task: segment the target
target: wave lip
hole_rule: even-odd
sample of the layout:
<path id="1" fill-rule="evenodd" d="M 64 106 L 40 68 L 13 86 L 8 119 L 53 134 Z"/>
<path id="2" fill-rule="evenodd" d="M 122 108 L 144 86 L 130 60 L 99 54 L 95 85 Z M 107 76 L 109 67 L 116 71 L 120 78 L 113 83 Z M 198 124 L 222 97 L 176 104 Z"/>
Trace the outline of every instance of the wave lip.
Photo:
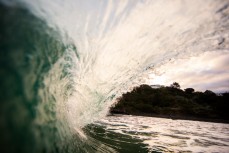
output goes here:
<path id="1" fill-rule="evenodd" d="M 59 150 L 84 151 L 81 145 L 85 143 L 90 147 L 89 138 L 81 128 L 98 120 L 105 115 L 117 96 L 121 94 L 123 90 L 128 90 L 133 86 L 144 81 L 140 76 L 172 59 L 196 55 L 206 51 L 228 51 L 228 2 L 224 1 L 178 1 L 174 2 L 164 1 L 103 1 L 72 1 L 74 0 L 52 2 L 43 0 L 36 1 L 22 0 L 7 1 L 1 0 L 1 31 L 0 44 L 1 54 L 0 58 L 1 66 L 1 105 L 2 118 L 1 125 L 6 132 L 1 141 L 4 146 L 12 146 L 12 152 L 20 150 L 27 153 L 29 149 L 37 152 Z"/>

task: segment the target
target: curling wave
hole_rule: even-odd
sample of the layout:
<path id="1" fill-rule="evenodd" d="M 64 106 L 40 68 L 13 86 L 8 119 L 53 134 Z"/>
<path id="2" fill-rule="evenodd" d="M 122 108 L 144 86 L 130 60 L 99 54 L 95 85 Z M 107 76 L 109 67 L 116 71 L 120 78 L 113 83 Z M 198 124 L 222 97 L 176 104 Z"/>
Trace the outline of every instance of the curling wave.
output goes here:
<path id="1" fill-rule="evenodd" d="M 229 16 L 228 1 L 143 1 L 89 1 L 77 1 L 73 0 L 52 2 L 45 0 L 32 1 L 28 0 L 15 0 L 11 1 L 1 0 L 0 6 L 1 30 L 0 44 L 1 54 L 0 58 L 1 70 L 1 124 L 4 134 L 1 138 L 1 146 L 11 146 L 7 151 L 16 152 L 109 152 L 114 152 L 115 150 L 91 138 L 83 127 L 98 120 L 105 115 L 117 96 L 137 83 L 141 83 L 143 74 L 172 59 L 192 56 L 208 51 L 229 51 L 229 45 Z"/>

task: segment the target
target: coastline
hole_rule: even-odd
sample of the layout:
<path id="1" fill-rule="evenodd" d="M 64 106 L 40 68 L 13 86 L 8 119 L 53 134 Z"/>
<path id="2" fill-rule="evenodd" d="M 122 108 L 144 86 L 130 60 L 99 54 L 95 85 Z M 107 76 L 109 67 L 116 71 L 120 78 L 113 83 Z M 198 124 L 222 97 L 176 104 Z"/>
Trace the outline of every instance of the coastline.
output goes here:
<path id="1" fill-rule="evenodd" d="M 196 91 L 192 88 L 188 88 L 184 90 L 180 89 L 178 82 L 173 84 L 177 84 L 177 88 L 172 85 L 169 87 L 165 87 L 153 88 L 150 86 L 144 84 L 134 88 L 131 92 L 124 93 L 121 97 L 118 98 L 116 104 L 110 108 L 110 114 L 120 114 L 142 116 L 165 118 L 176 120 L 188 120 L 208 122 L 223 123 L 229 123 L 229 116 L 228 112 L 229 108 L 229 94 L 228 92 L 217 94 L 209 90 L 202 92 Z"/>
<path id="2" fill-rule="evenodd" d="M 138 116 L 147 117 L 162 118 L 176 120 L 181 120 L 198 121 L 205 122 L 220 123 L 229 124 L 229 120 L 214 118 L 208 118 L 194 117 L 190 116 L 178 115 L 168 115 L 156 114 L 140 113 L 133 113 L 129 114 L 125 113 L 112 113 L 106 116 L 110 116 L 127 115 Z"/>

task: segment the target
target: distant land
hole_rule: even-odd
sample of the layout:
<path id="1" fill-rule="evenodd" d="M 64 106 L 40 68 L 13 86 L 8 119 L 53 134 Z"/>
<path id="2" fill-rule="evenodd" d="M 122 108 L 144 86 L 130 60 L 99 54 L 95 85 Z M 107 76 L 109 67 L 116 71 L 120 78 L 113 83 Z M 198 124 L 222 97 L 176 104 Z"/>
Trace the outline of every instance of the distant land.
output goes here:
<path id="1" fill-rule="evenodd" d="M 110 114 L 123 114 L 144 116 L 159 117 L 175 119 L 197 120 L 201 121 L 218 122 L 229 123 L 229 92 L 217 94 L 209 90 L 202 92 L 196 91 L 192 88 L 180 89 L 179 83 L 175 82 L 169 86 L 151 86 L 144 84 L 134 88 L 131 92 L 124 93 L 122 96 L 117 99 L 117 103 L 110 108 Z"/>

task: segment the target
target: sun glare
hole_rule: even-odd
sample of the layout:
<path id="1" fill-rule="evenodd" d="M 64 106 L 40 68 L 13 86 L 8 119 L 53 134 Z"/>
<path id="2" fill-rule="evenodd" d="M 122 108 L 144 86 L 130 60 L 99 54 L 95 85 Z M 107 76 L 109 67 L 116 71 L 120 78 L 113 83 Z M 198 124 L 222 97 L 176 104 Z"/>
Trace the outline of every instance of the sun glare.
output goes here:
<path id="1" fill-rule="evenodd" d="M 166 83 L 166 77 L 164 76 L 159 76 L 154 74 L 150 74 L 150 84 L 153 85 L 165 85 Z"/>

